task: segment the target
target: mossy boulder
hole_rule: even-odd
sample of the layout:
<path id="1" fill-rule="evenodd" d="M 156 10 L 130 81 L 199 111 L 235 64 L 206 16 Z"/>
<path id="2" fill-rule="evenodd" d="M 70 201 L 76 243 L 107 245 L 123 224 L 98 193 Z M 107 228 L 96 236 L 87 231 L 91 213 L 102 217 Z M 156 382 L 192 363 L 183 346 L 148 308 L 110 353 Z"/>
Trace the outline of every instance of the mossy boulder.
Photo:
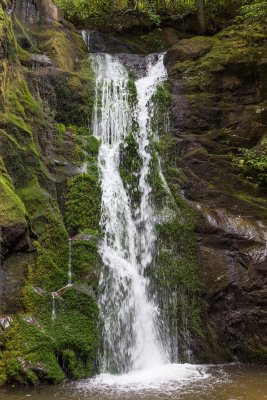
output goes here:
<path id="1" fill-rule="evenodd" d="M 207 54 L 218 41 L 216 37 L 197 36 L 192 38 L 187 39 L 183 39 L 176 43 L 168 50 L 167 57 L 167 62 L 170 63 L 179 61 L 182 62 L 190 60 L 195 60 Z"/>

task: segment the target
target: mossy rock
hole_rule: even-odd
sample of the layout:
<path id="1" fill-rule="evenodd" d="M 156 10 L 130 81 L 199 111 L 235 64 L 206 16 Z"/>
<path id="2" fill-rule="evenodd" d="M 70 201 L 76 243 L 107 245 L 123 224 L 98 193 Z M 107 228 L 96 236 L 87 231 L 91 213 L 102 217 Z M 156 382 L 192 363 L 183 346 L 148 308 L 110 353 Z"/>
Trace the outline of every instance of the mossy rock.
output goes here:
<path id="1" fill-rule="evenodd" d="M 83 238 L 84 234 L 82 233 L 76 237 L 72 241 L 72 264 L 73 282 L 78 283 L 85 283 L 93 287 L 96 294 L 98 291 L 98 281 L 100 270 L 101 265 L 101 261 L 100 256 L 98 250 L 98 240 L 96 240 L 97 236 L 93 235 L 95 236 L 85 234 L 85 240 L 80 240 L 79 237 Z"/>
<path id="2" fill-rule="evenodd" d="M 39 381 L 50 383 L 60 383 L 66 378 L 79 379 L 84 378 L 92 374 L 95 370 L 95 366 L 98 344 L 97 315 L 97 306 L 94 300 L 90 302 L 87 296 L 70 292 L 64 296 L 63 305 L 56 304 L 56 315 L 55 319 L 51 319 L 51 314 L 45 315 L 39 319 L 33 318 L 26 315 L 16 319 L 1 337 L 1 344 L 4 350 L 0 361 L 5 372 L 5 379 L 8 383 L 35 384 Z M 85 305 L 88 311 L 86 316 L 84 312 Z"/>
<path id="3" fill-rule="evenodd" d="M 167 57 L 167 62 L 171 63 L 175 61 L 183 62 L 189 60 L 196 60 L 200 58 L 209 52 L 219 41 L 216 37 L 196 36 L 195 37 L 181 40 L 171 48 L 168 52 Z"/>
<path id="4" fill-rule="evenodd" d="M 19 197 L 15 192 L 10 181 L 7 181 L 2 175 L 0 178 L 0 227 L 4 227 L 17 224 L 26 224 L 26 210 L 24 205 L 22 201 Z"/>
<path id="5" fill-rule="evenodd" d="M 64 71 L 72 72 L 76 70 L 79 65 L 78 63 L 84 58 L 86 52 L 86 48 L 82 38 L 78 33 L 55 27 L 54 29 L 46 29 L 37 33 L 37 37 L 40 44 L 41 51 L 46 52 L 55 60 L 59 68 L 60 68 Z"/>
<path id="6" fill-rule="evenodd" d="M 66 221 L 68 229 L 72 235 L 78 233 L 86 229 L 98 229 L 98 226 L 100 218 L 100 190 L 97 175 L 91 174 L 82 174 L 68 181 L 69 190 L 66 203 Z"/>
<path id="7" fill-rule="evenodd" d="M 45 231 L 46 227 L 44 226 L 50 221 L 56 221 L 63 226 L 63 222 L 57 206 L 54 199 L 51 196 L 45 189 L 41 188 L 39 183 L 36 177 L 27 186 L 18 190 L 19 195 L 25 205 L 32 224 L 33 229 L 38 235 Z"/>
<path id="8" fill-rule="evenodd" d="M 0 16 L 1 44 L 1 67 L 0 78 L 3 100 L 0 107 L 1 134 L 0 159 L 0 223 L 5 242 L 1 247 L 1 262 L 6 257 L 4 265 L 8 287 L 16 287 L 13 298 L 18 307 L 9 299 L 9 306 L 4 311 L 14 313 L 11 326 L 0 334 L 0 383 L 36 385 L 40 382 L 58 383 L 67 378 L 85 378 L 97 371 L 97 353 L 99 345 L 98 310 L 96 297 L 99 260 L 96 242 L 79 242 L 73 250 L 75 258 L 73 262 L 75 285 L 56 298 L 56 320 L 52 319 L 52 293 L 64 288 L 68 281 L 68 237 L 62 214 L 65 210 L 64 185 L 67 186 L 67 179 L 75 173 L 86 157 L 90 174 L 84 185 L 74 178 L 71 200 L 75 201 L 75 191 L 80 189 L 85 211 L 71 206 L 70 218 L 73 223 L 78 213 L 78 223 L 75 222 L 75 232 L 89 228 L 98 229 L 100 201 L 96 164 L 99 143 L 90 133 L 88 122 L 93 104 L 94 88 L 91 83 L 94 78 L 89 62 L 81 63 L 86 56 L 86 47 L 79 33 L 69 24 L 64 21 L 47 24 L 46 15 L 39 15 L 45 26 L 26 26 L 13 15 L 13 22 L 1 8 Z M 30 52 L 46 52 L 52 57 L 48 64 L 38 64 L 36 71 L 29 55 L 20 45 Z M 59 160 L 64 166 L 61 170 L 53 165 Z M 88 189 L 92 199 L 87 206 Z M 53 3 L 46 1 L 45 6 Z"/>
<path id="9" fill-rule="evenodd" d="M 266 34 L 266 29 L 263 25 L 253 24 L 248 27 L 241 25 L 236 25 L 221 32 L 213 38 L 201 37 L 183 40 L 181 45 L 177 44 L 170 52 L 169 56 L 171 65 L 170 69 L 171 73 L 175 71 L 179 72 L 188 92 L 197 89 L 201 91 L 207 91 L 212 87 L 216 86 L 216 75 L 222 73 L 227 66 L 232 65 L 237 69 L 242 70 L 242 65 L 246 64 L 251 65 L 252 63 L 257 64 L 257 61 L 260 57 L 264 43 L 262 36 Z M 179 55 L 179 50 L 183 55 Z"/>

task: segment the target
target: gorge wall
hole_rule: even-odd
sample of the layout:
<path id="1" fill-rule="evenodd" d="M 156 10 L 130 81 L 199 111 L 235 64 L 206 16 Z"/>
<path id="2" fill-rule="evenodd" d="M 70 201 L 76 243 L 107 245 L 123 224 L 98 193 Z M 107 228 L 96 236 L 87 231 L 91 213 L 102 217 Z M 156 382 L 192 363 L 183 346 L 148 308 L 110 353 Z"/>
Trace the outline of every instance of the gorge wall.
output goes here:
<path id="1" fill-rule="evenodd" d="M 2 0 L 0 12 L 1 111 L 0 144 L 0 225 L 1 229 L 0 300 L 0 383 L 16 383 L 59 382 L 66 378 L 80 378 L 96 373 L 99 336 L 97 298 L 100 262 L 98 254 L 100 199 L 96 161 L 99 145 L 89 128 L 94 98 L 94 75 L 87 57 L 87 49 L 80 34 L 68 23 L 50 0 L 32 2 L 25 0 L 10 3 Z M 175 303 L 166 297 L 161 305 L 165 323 L 169 318 L 177 322 L 170 329 L 179 328 L 177 336 L 183 349 L 190 342 L 194 361 L 203 362 L 245 361 L 267 362 L 266 326 L 267 322 L 266 307 L 266 195 L 263 183 L 251 179 L 235 161 L 240 159 L 238 147 L 264 149 L 266 145 L 267 103 L 266 27 L 256 23 L 249 26 L 231 26 L 213 37 L 190 37 L 172 28 L 146 35 L 145 46 L 139 37 L 108 38 L 98 37 L 95 47 L 104 42 L 105 52 L 146 53 L 170 47 L 165 57 L 170 82 L 157 93 L 159 142 L 157 150 L 160 154 L 162 170 L 171 193 L 170 208 L 177 218 L 159 228 L 158 248 L 168 250 L 160 252 L 157 261 L 160 267 L 154 277 L 162 299 L 170 288 L 179 293 Z M 155 176 L 155 198 L 159 212 L 166 199 Z M 68 287 L 69 238 L 71 238 L 74 285 Z M 123 55 L 126 64 L 134 69 L 139 56 Z M 170 124 L 167 130 L 162 124 L 166 107 L 170 109 Z M 130 142 L 125 157 L 135 151 Z M 81 172 L 85 160 L 88 164 L 87 174 Z M 54 304 L 56 319 L 51 318 Z M 188 360 L 184 351 L 182 361 Z M 185 312 L 188 324 L 185 330 Z"/>
<path id="2" fill-rule="evenodd" d="M 176 140 L 175 153 L 180 160 L 185 175 L 184 184 L 184 196 L 199 213 L 196 230 L 201 278 L 204 284 L 202 295 L 208 340 L 213 349 L 213 356 L 205 349 L 204 353 L 216 360 L 266 361 L 266 264 L 266 180 L 260 188 L 255 176 L 250 180 L 233 161 L 239 147 L 256 148 L 266 152 L 266 126 L 267 122 L 266 89 L 267 65 L 263 55 L 266 50 L 266 28 L 258 24 L 247 26 L 231 26 L 213 37 L 195 37 L 181 41 L 171 48 L 166 57 L 172 86 L 172 99 L 173 130 Z"/>
<path id="3" fill-rule="evenodd" d="M 99 200 L 97 169 L 95 165 L 98 143 L 91 135 L 88 129 L 94 90 L 90 85 L 91 74 L 85 61 L 87 50 L 81 37 L 72 26 L 63 20 L 52 1 L 38 2 L 18 1 L 12 5 L 1 1 L 1 132 L 0 150 L 1 156 L 1 193 L 0 197 L 1 221 L 1 272 L 0 289 L 1 317 L 0 321 L 1 333 L 0 381 L 11 383 L 61 382 L 66 376 L 76 378 L 89 375 L 95 370 L 96 356 L 98 348 L 97 305 L 98 260 L 97 247 Z M 73 268 L 76 272 L 75 285 L 68 287 L 69 236 L 72 240 Z M 91 162 L 90 174 L 83 176 L 79 171 L 86 157 Z M 12 10 L 12 18 L 8 15 Z"/>

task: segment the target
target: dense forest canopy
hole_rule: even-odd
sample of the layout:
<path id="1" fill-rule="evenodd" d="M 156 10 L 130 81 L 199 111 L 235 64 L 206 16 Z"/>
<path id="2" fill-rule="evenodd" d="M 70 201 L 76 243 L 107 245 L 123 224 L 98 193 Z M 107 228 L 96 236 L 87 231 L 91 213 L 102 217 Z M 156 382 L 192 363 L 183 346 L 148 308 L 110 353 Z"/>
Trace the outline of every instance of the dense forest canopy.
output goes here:
<path id="1" fill-rule="evenodd" d="M 77 22 L 80 21 L 92 20 L 100 25 L 104 22 L 104 19 L 110 17 L 111 14 L 124 16 L 128 14 L 133 13 L 146 16 L 153 24 L 159 25 L 161 21 L 161 16 L 168 14 L 175 18 L 181 18 L 191 13 L 202 12 L 205 7 L 205 15 L 209 18 L 222 15 L 226 18 L 232 18 L 240 15 L 242 19 L 267 19 L 267 4 L 266 0 L 56 0 L 57 3 L 64 12 L 66 17 Z"/>

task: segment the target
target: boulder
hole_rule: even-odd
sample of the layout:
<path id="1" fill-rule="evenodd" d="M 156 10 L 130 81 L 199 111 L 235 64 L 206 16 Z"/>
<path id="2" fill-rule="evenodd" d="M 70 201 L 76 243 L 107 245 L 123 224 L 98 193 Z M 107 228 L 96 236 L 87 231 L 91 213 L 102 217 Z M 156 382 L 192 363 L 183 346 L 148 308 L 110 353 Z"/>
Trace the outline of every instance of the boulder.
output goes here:
<path id="1" fill-rule="evenodd" d="M 216 43 L 217 39 L 213 37 L 198 36 L 187 39 L 183 39 L 179 41 L 172 46 L 167 53 L 166 57 L 167 63 L 170 63 L 180 61 L 182 62 L 188 60 L 195 60 L 201 57 L 210 51 L 214 45 Z"/>

